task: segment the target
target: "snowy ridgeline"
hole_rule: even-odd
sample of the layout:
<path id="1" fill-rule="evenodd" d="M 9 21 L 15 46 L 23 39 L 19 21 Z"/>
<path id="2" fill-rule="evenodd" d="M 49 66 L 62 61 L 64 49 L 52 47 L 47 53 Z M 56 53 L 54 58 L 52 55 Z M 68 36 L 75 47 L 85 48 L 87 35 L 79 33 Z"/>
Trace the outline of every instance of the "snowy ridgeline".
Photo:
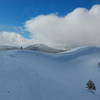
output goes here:
<path id="1" fill-rule="evenodd" d="M 22 50 L 18 50 L 0 51 L 0 100 L 100 100 L 100 69 L 98 65 L 100 61 L 100 48 L 94 48 L 90 47 L 92 48 L 80 48 L 80 49 L 69 52 L 60 53 L 56 54 L 44 53 L 36 51 Z M 87 90 L 85 87 L 88 80 L 91 80 L 89 79 L 93 80 L 96 86 L 96 90 L 95 92 Z"/>
<path id="2" fill-rule="evenodd" d="M 48 45 L 38 44 L 33 44 L 35 45 L 30 45 L 25 47 L 19 46 L 14 46 L 4 45 L 0 45 L 0 51 L 5 50 L 30 50 L 39 51 L 51 53 L 57 53 L 66 51 L 68 49 L 64 50 L 66 49 L 59 49 L 46 46 Z"/>

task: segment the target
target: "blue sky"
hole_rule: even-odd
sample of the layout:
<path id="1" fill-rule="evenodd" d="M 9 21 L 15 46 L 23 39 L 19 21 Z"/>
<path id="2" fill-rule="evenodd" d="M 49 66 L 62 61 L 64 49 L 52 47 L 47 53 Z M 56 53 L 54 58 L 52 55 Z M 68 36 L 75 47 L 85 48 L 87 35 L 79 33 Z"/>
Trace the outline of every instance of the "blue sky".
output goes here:
<path id="1" fill-rule="evenodd" d="M 0 0 L 0 25 L 10 25 L 19 26 L 23 25 L 24 22 L 32 17 L 33 17 L 43 14 L 57 13 L 61 16 L 64 16 L 65 15 L 74 9 L 78 7 L 89 8 L 95 4 L 100 4 L 100 0 Z"/>

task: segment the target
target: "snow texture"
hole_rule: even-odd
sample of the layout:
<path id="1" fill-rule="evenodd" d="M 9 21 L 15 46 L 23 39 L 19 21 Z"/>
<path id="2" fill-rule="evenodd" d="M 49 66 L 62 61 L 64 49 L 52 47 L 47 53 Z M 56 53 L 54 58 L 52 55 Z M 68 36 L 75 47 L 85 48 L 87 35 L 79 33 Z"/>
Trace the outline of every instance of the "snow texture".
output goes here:
<path id="1" fill-rule="evenodd" d="M 0 51 L 0 100 L 100 100 L 100 69 L 98 65 L 100 61 L 100 48 L 92 47 L 85 47 L 87 48 L 82 48 L 74 50 L 70 52 L 59 53 L 55 54 L 45 53 L 35 51 L 25 50 L 18 50 Z M 94 81 L 97 90 L 95 91 L 90 91 L 85 88 L 87 83 L 90 79 Z"/>

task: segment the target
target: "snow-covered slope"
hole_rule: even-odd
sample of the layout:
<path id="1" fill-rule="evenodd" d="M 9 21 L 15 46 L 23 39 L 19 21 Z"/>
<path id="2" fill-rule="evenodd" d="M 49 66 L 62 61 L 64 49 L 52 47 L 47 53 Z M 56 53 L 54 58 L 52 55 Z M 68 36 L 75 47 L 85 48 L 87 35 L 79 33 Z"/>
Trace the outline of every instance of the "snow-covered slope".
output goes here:
<path id="1" fill-rule="evenodd" d="M 20 47 L 14 46 L 4 45 L 0 45 L 0 50 L 13 50 L 20 49 Z"/>
<path id="2" fill-rule="evenodd" d="M 68 53 L 69 52 L 64 53 L 54 54 L 49 54 L 35 51 L 21 50 L 20 50 L 0 51 L 0 100 L 100 100 L 100 69 L 98 65 L 98 62 L 100 62 L 100 48 L 90 47 L 92 48 L 81 48 Z M 95 93 L 95 94 L 89 91 L 85 88 L 86 84 L 89 79 L 93 80 L 95 83 L 97 89 Z"/>
<path id="3" fill-rule="evenodd" d="M 33 51 L 38 51 L 50 53 L 57 53 L 67 51 L 67 48 L 66 50 L 61 48 L 62 49 L 59 49 L 53 48 L 43 44 L 33 44 L 35 45 L 31 45 L 24 47 L 16 46 L 4 45 L 0 45 L 0 50 L 16 50 L 20 49 L 23 50 L 21 49 L 26 50 L 33 50 L 31 51 L 35 50 Z"/>
<path id="4" fill-rule="evenodd" d="M 55 53 L 64 52 L 66 50 L 61 49 L 63 48 L 59 49 L 53 48 L 43 44 L 36 44 L 28 46 L 22 49 L 26 50 L 30 50 L 39 51 L 51 53 Z"/>

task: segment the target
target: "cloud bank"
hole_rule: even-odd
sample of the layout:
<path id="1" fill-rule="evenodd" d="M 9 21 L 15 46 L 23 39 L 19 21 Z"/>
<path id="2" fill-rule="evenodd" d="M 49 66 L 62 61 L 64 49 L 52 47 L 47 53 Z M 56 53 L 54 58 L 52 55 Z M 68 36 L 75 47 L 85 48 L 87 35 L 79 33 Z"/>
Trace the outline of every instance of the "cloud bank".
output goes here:
<path id="1" fill-rule="evenodd" d="M 0 45 L 5 45 L 16 46 L 20 46 L 25 44 L 30 40 L 26 39 L 19 34 L 18 34 L 15 32 L 6 32 L 2 31 L 1 33 L 0 31 Z"/>
<path id="2" fill-rule="evenodd" d="M 26 30 L 30 32 L 31 34 L 31 38 L 35 41 L 54 47 L 59 48 L 64 48 L 68 47 L 68 48 L 72 47 L 83 46 L 100 46 L 100 5 L 95 5 L 90 9 L 80 8 L 76 8 L 76 9 L 65 16 L 62 17 L 55 14 L 43 15 L 38 16 L 27 21 L 26 20 L 25 26 Z"/>
<path id="3" fill-rule="evenodd" d="M 63 17 L 56 14 L 41 15 L 31 19 L 27 21 L 26 21 L 24 26 L 26 31 L 30 32 L 30 39 L 27 39 L 23 37 L 23 35 L 18 34 L 15 32 L 4 32 L 6 31 L 0 32 L 0 45 L 3 44 L 21 45 L 28 45 L 32 44 L 39 43 L 47 45 L 51 47 L 60 48 L 60 49 L 76 47 L 81 46 L 100 46 L 100 5 L 94 5 L 91 9 L 87 10 L 89 9 L 81 8 L 77 8 L 68 14 L 64 16 Z"/>

